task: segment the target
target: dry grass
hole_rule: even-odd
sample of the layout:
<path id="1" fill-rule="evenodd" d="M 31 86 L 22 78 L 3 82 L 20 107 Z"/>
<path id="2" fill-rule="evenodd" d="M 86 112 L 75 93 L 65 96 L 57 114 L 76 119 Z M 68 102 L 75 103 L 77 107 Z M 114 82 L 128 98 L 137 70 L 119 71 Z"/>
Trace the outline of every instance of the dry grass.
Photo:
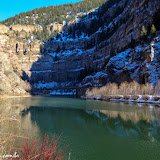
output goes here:
<path id="1" fill-rule="evenodd" d="M 1 116 L 0 123 L 0 155 L 2 155 L 6 153 L 9 154 L 12 149 L 13 149 L 15 142 L 18 137 L 23 137 L 19 135 L 20 125 L 20 121 L 19 117 L 14 116 L 10 114 L 8 114 L 5 112 L 2 113 L 0 113 L 0 118 Z"/>

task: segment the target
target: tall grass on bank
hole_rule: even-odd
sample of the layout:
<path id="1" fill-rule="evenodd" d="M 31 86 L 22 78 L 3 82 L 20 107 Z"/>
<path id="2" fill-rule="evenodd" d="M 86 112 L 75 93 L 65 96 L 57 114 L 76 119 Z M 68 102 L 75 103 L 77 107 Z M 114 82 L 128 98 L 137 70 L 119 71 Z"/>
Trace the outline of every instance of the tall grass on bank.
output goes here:
<path id="1" fill-rule="evenodd" d="M 20 123 L 20 121 L 18 117 L 14 116 L 11 115 L 6 113 L 7 112 L 1 112 L 0 115 L 0 155 L 9 154 L 10 154 L 11 151 L 14 147 L 15 142 L 17 138 L 21 137 L 25 138 L 23 136 L 19 135 Z"/>
<path id="2" fill-rule="evenodd" d="M 107 85 L 100 88 L 94 88 L 90 90 L 89 88 L 86 92 L 86 97 L 91 98 L 109 98 L 125 96 L 129 96 L 136 97 L 140 95 L 146 96 L 147 95 L 151 95 L 160 96 L 160 79 L 158 83 L 156 86 L 154 86 L 148 83 L 144 84 L 140 84 L 135 81 L 128 83 L 129 82 L 124 82 L 118 86 L 116 83 L 108 83 Z"/>

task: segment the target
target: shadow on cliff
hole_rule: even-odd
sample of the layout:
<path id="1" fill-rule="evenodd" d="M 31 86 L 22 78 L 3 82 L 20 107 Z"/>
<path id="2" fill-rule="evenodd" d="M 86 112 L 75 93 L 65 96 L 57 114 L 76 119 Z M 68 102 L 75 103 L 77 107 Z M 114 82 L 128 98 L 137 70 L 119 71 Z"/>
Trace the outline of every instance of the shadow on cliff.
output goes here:
<path id="1" fill-rule="evenodd" d="M 75 86 L 88 75 L 91 75 L 99 71 L 100 71 L 97 67 L 97 63 L 93 65 L 93 60 L 95 60 L 94 55 L 88 56 L 87 59 L 82 55 L 79 54 L 79 56 L 76 61 L 72 56 L 71 59 L 66 59 L 65 62 L 62 62 L 59 52 L 60 53 L 64 51 L 68 51 L 76 50 L 77 48 L 74 43 L 74 39 L 77 39 L 81 37 L 83 32 L 85 34 L 84 36 L 88 37 L 98 30 L 101 25 L 102 27 L 105 20 L 101 18 L 109 7 L 110 7 L 120 0 L 114 0 L 112 1 L 107 1 L 104 5 L 100 6 L 101 10 L 99 9 L 89 13 L 89 14 L 80 18 L 79 17 L 79 22 L 71 25 L 64 26 L 63 29 L 63 35 L 67 34 L 67 35 L 71 40 L 72 38 L 72 43 L 68 50 L 65 45 L 65 41 L 63 41 L 62 33 L 58 35 L 54 38 L 52 37 L 47 40 L 40 48 L 41 52 L 41 55 L 36 62 L 32 64 L 32 66 L 30 70 L 31 71 L 31 75 L 28 74 L 24 72 L 22 78 L 24 80 L 25 80 L 30 83 L 32 87 L 31 92 L 32 93 L 33 93 L 35 86 L 36 83 L 50 83 L 54 81 L 56 83 L 51 85 L 55 86 L 54 85 L 59 82 L 63 83 L 66 82 L 71 82 L 73 83 L 69 85 Z M 100 35 L 97 40 L 95 39 L 90 39 L 92 40 L 86 38 L 85 40 L 81 45 L 81 50 L 85 50 L 93 48 L 96 45 L 96 41 L 101 41 L 105 38 L 103 34 Z M 90 24 L 83 22 L 86 17 L 91 20 Z M 120 13 L 121 12 L 123 8 L 119 9 L 119 10 L 116 14 L 116 15 Z M 45 53 L 55 53 L 55 54 L 51 56 L 51 55 Z M 94 19 L 95 15 L 97 15 L 98 19 Z M 101 81 L 105 84 L 104 80 Z M 109 22 L 111 20 L 108 20 L 108 24 Z M 45 89 L 45 85 L 43 85 L 44 87 Z M 53 41 L 56 40 L 56 42 Z M 69 49 L 71 48 L 72 50 Z"/>
<path id="2" fill-rule="evenodd" d="M 64 51 L 65 51 L 65 42 L 60 38 L 63 38 L 59 36 L 62 34 L 57 35 L 55 38 L 53 37 L 48 38 L 40 47 L 40 53 L 39 57 L 37 54 L 37 59 L 32 65 L 30 69 L 30 71 L 25 72 L 24 70 L 21 78 L 25 81 L 26 81 L 31 85 L 31 89 L 30 91 L 31 95 L 39 93 L 35 91 L 36 89 L 37 88 L 42 88 L 47 90 L 46 84 L 48 83 L 53 89 L 54 85 L 56 88 L 58 83 L 58 87 L 64 87 L 63 83 L 67 83 L 71 82 L 73 83 L 69 85 L 75 87 L 84 77 L 88 75 L 87 71 L 88 72 L 91 73 L 94 71 L 89 67 L 75 72 L 70 69 L 70 71 L 67 70 L 66 64 L 65 62 L 63 63 L 60 56 L 58 54 Z M 74 40 L 77 33 L 75 32 L 77 28 L 78 30 L 78 26 L 75 22 L 75 24 L 69 25 L 70 26 L 67 25 L 63 27 L 62 31 L 65 35 L 66 31 L 69 35 L 70 33 Z M 68 60 L 70 67 L 71 66 L 73 62 L 75 67 L 77 63 L 78 62 L 74 61 Z M 56 40 L 56 45 L 53 49 L 52 46 L 54 39 Z M 55 55 L 54 56 L 46 53 L 55 53 Z M 94 12 L 92 12 L 88 15 L 91 17 Z M 80 26 L 79 30 L 80 29 L 83 29 L 84 26 Z M 81 22 L 81 20 L 85 17 L 83 17 L 78 20 Z M 30 59 L 34 58 L 31 55 Z M 73 44 L 73 48 L 76 49 L 74 46 Z M 82 65 L 83 67 L 83 64 L 79 64 Z M 97 26 L 98 25 L 94 26 L 97 27 Z M 50 47 L 47 46 L 51 45 L 50 46 Z"/>
<path id="3" fill-rule="evenodd" d="M 66 72 L 66 68 L 65 63 L 61 63 L 60 57 L 57 56 L 57 54 L 61 52 L 61 50 L 58 42 L 55 51 L 52 52 L 55 53 L 55 56 L 52 56 L 46 53 L 50 52 L 49 51 L 47 44 L 51 42 L 53 39 L 52 37 L 50 38 L 42 44 L 40 46 L 40 54 L 38 55 L 33 55 L 29 57 L 29 61 L 37 57 L 37 59 L 34 63 L 30 62 L 32 64 L 31 67 L 29 71 L 23 71 L 23 73 L 21 77 L 23 81 L 25 81 L 29 83 L 31 87 L 30 94 L 32 95 L 43 94 L 47 94 L 51 91 L 47 91 L 47 85 L 46 85 L 48 82 L 48 86 L 54 87 L 64 87 L 63 84 L 63 83 L 72 81 L 72 86 L 76 86 L 78 81 L 79 81 L 79 76 L 74 77 L 72 72 Z M 43 88 L 44 92 L 42 93 L 38 93 L 40 92 L 36 89 L 39 88 Z M 67 26 L 64 26 L 63 31 L 63 32 L 67 31 Z M 62 43 L 64 42 L 59 42 Z M 25 52 L 24 55 L 25 57 Z"/>

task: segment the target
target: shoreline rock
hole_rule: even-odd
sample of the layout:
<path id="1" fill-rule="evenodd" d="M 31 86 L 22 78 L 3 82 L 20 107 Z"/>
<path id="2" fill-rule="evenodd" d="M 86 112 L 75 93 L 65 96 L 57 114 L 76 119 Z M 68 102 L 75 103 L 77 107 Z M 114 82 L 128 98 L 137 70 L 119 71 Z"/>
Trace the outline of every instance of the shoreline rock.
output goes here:
<path id="1" fill-rule="evenodd" d="M 88 97 L 82 96 L 81 99 L 88 100 L 94 100 L 103 101 L 112 102 L 116 102 L 121 103 L 119 102 L 131 103 L 129 102 L 138 103 L 147 103 L 156 104 L 160 104 L 160 100 L 160 96 L 146 95 L 148 96 L 141 95 L 137 95 L 140 97 L 136 100 L 132 99 L 133 98 L 125 99 L 123 95 L 120 96 L 122 97 L 121 99 L 119 95 L 119 98 L 112 98 L 112 96 L 105 98 L 104 98 L 96 97 L 98 98 L 94 97 Z M 148 98 L 149 96 L 149 99 L 147 100 L 143 99 L 147 97 Z M 158 98 L 159 98 L 159 101 L 158 99 L 157 101 L 153 99 Z M 131 95 L 128 95 L 128 97 L 131 97 Z"/>

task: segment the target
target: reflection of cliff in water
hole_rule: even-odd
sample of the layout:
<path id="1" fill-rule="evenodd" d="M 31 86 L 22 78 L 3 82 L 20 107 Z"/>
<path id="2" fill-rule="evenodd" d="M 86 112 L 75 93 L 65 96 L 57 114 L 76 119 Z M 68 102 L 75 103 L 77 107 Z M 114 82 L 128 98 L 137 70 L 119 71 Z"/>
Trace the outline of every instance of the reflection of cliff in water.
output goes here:
<path id="1" fill-rule="evenodd" d="M 156 107 L 152 108 L 152 109 L 146 106 L 142 107 L 138 107 L 137 105 L 128 106 L 130 105 L 121 104 L 91 101 L 83 101 L 71 99 L 55 99 L 44 97 L 33 97 L 31 98 L 21 98 L 1 99 L 0 104 L 0 112 L 4 112 L 19 115 L 21 112 L 22 122 L 22 130 L 27 133 L 29 131 L 31 135 L 44 135 L 40 131 L 46 132 L 50 134 L 55 133 L 67 132 L 72 133 L 84 131 L 89 130 L 92 132 L 97 131 L 98 133 L 103 132 L 118 136 L 131 137 L 138 137 L 144 139 L 160 140 L 160 108 Z M 64 106 L 64 104 L 62 101 L 67 101 Z"/>
<path id="2" fill-rule="evenodd" d="M 135 111 L 129 113 L 123 112 L 102 110 L 102 111 L 85 110 L 81 109 L 57 108 L 49 107 L 51 108 L 41 107 L 30 107 L 24 112 L 22 117 L 25 118 L 29 113 L 32 123 L 36 123 L 40 130 L 44 130 L 47 134 L 54 133 L 68 132 L 73 134 L 79 132 L 86 132 L 86 130 L 93 132 L 96 130 L 96 132 L 100 132 L 104 131 L 108 134 L 125 137 L 139 138 L 141 139 L 155 141 L 160 141 L 160 128 L 159 123 L 154 114 L 149 110 L 145 113 L 146 112 Z"/>

